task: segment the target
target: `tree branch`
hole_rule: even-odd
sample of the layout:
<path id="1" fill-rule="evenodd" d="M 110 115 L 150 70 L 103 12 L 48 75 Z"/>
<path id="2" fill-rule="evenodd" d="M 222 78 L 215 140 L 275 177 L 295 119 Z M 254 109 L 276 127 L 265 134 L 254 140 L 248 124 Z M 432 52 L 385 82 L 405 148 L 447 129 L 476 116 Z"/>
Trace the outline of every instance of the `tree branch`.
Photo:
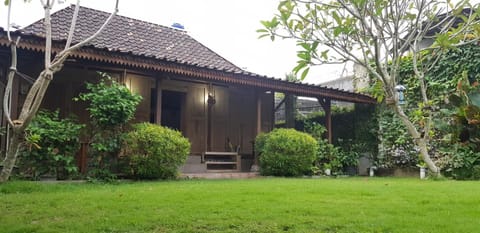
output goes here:
<path id="1" fill-rule="evenodd" d="M 70 54 L 72 52 L 88 43 L 100 34 L 104 29 L 111 21 L 118 11 L 118 6 L 119 0 L 116 0 L 115 7 L 114 11 L 113 11 L 101 27 L 92 35 L 86 39 L 60 52 L 56 57 L 53 62 L 52 67 L 57 67 L 63 63 L 64 61 Z"/>
<path id="2" fill-rule="evenodd" d="M 44 18 L 45 30 L 45 62 L 45 69 L 49 69 L 51 62 L 51 54 L 52 40 L 51 35 L 52 37 L 51 24 L 50 12 L 51 10 L 51 5 L 49 0 L 47 0 L 47 2 L 45 6 L 44 4 L 45 13 L 44 11 L 45 20 Z"/>
<path id="3" fill-rule="evenodd" d="M 77 0 L 75 7 L 74 14 L 73 14 L 71 23 L 70 28 L 68 35 L 67 42 L 66 40 L 65 50 L 69 48 L 71 44 L 73 37 L 76 24 L 77 19 L 80 6 L 79 7 L 80 0 Z"/>
<path id="4" fill-rule="evenodd" d="M 11 106 L 10 102 L 12 98 L 12 89 L 13 81 L 17 68 L 17 52 L 16 48 L 20 38 L 16 38 L 18 39 L 14 42 L 10 42 L 12 56 L 11 54 L 11 65 L 9 69 L 8 76 L 7 84 L 5 88 L 5 90 L 3 102 L 3 107 L 4 111 L 3 111 L 9 125 L 14 126 L 11 115 Z"/>

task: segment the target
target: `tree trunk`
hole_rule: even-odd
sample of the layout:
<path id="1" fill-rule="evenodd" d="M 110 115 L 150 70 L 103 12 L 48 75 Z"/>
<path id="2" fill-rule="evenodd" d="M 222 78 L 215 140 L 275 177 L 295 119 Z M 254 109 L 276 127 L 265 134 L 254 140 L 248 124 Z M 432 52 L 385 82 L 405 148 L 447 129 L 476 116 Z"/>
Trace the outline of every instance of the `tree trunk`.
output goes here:
<path id="1" fill-rule="evenodd" d="M 53 78 L 54 74 L 62 69 L 64 62 L 71 53 L 89 42 L 99 35 L 110 22 L 118 11 L 118 6 L 119 0 L 115 0 L 115 6 L 114 10 L 103 24 L 94 34 L 73 46 L 70 46 L 76 23 L 79 9 L 79 1 L 77 0 L 75 11 L 71 24 L 66 45 L 64 50 L 56 54 L 55 58 L 51 61 L 51 48 L 52 40 L 50 12 L 55 1 L 41 1 L 44 9 L 45 17 L 44 21 L 45 27 L 45 65 L 44 69 L 39 76 L 30 89 L 24 101 L 18 120 L 12 120 L 10 113 L 11 106 L 8 102 L 11 95 L 11 86 L 17 67 L 17 56 L 16 47 L 20 39 L 19 36 L 15 42 L 11 39 L 9 26 L 7 32 L 8 39 L 11 45 L 11 65 L 8 77 L 8 82 L 5 91 L 5 96 L 3 105 L 4 109 L 4 113 L 8 122 L 12 127 L 13 134 L 6 155 L 0 175 L 0 183 L 7 182 L 15 164 L 23 139 L 25 130 L 34 116 L 35 116 L 40 106 L 50 82 Z M 6 1 L 9 7 L 8 12 L 8 23 L 10 20 L 11 1 Z"/>
<path id="2" fill-rule="evenodd" d="M 430 157 L 427 146 L 427 142 L 425 138 L 421 137 L 420 133 L 418 131 L 415 126 L 409 119 L 405 114 L 401 108 L 395 101 L 395 105 L 394 109 L 395 111 L 402 121 L 407 128 L 408 131 L 413 138 L 416 146 L 417 146 L 420 152 L 420 154 L 423 160 L 427 165 L 432 174 L 437 177 L 441 175 L 440 170 L 440 168 L 436 166 L 432 159 Z"/>
<path id="3" fill-rule="evenodd" d="M 2 170 L 0 174 L 0 183 L 4 183 L 4 182 L 8 181 L 9 178 L 14 167 L 16 160 L 17 157 L 20 150 L 22 139 L 22 133 L 23 131 L 16 130 L 14 129 L 10 140 L 9 147 L 7 151 L 6 156 L 3 162 L 3 166 Z"/>

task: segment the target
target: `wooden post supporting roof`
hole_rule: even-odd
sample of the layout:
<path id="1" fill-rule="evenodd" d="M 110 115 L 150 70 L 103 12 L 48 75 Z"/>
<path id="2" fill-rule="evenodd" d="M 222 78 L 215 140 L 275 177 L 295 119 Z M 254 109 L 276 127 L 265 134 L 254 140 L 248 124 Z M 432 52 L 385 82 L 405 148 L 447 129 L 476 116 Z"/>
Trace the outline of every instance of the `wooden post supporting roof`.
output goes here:
<path id="1" fill-rule="evenodd" d="M 155 123 L 159 125 L 161 125 L 161 124 L 162 116 L 161 118 L 162 110 L 162 87 L 161 80 L 157 79 L 156 80 L 156 103 L 155 112 Z"/>
<path id="2" fill-rule="evenodd" d="M 332 143 L 332 128 L 331 109 L 331 99 L 327 98 L 318 98 L 317 97 L 318 101 L 324 110 L 325 112 L 325 125 L 327 132 L 326 131 L 328 142 L 331 143 Z"/>
<path id="3" fill-rule="evenodd" d="M 296 109 L 295 102 L 295 96 L 291 94 L 285 94 L 285 127 L 288 128 L 295 128 L 295 107 Z"/>
<path id="4" fill-rule="evenodd" d="M 255 136 L 259 135 L 262 131 L 262 100 L 261 95 L 259 91 L 258 90 L 255 94 L 256 102 L 256 134 Z M 251 172 L 258 172 L 259 170 L 258 159 L 257 154 L 259 153 L 254 151 L 253 156 L 254 156 L 253 161 L 253 163 L 250 169 Z M 255 145 L 252 146 L 255 148 Z"/>
<path id="5" fill-rule="evenodd" d="M 261 94 L 257 92 L 256 95 L 256 135 L 260 134 L 262 131 L 262 103 Z"/>

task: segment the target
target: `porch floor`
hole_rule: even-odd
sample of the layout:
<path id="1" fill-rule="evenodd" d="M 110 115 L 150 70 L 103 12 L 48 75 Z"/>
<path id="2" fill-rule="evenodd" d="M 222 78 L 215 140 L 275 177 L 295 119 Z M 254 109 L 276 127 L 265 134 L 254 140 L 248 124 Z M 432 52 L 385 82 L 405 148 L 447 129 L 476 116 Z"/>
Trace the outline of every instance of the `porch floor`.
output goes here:
<path id="1" fill-rule="evenodd" d="M 195 179 L 244 179 L 260 177 L 259 173 L 257 172 L 207 172 L 205 173 L 182 173 L 181 176 L 182 178 Z"/>

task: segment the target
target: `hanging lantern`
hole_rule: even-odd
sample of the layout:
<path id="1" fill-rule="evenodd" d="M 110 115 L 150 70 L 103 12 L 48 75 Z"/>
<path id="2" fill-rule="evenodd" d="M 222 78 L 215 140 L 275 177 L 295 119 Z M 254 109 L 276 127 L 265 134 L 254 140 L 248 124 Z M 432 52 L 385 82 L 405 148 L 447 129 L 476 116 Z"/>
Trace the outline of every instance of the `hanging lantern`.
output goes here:
<path id="1" fill-rule="evenodd" d="M 402 85 L 398 84 L 400 85 L 395 86 L 395 89 L 397 93 L 398 104 L 400 105 L 404 105 L 405 103 L 405 99 L 404 92 L 406 89 L 406 87 Z"/>
<path id="2" fill-rule="evenodd" d="M 210 83 L 209 82 L 207 89 L 207 103 L 210 105 L 214 105 L 216 103 L 215 94 L 215 90 L 212 84 Z"/>

